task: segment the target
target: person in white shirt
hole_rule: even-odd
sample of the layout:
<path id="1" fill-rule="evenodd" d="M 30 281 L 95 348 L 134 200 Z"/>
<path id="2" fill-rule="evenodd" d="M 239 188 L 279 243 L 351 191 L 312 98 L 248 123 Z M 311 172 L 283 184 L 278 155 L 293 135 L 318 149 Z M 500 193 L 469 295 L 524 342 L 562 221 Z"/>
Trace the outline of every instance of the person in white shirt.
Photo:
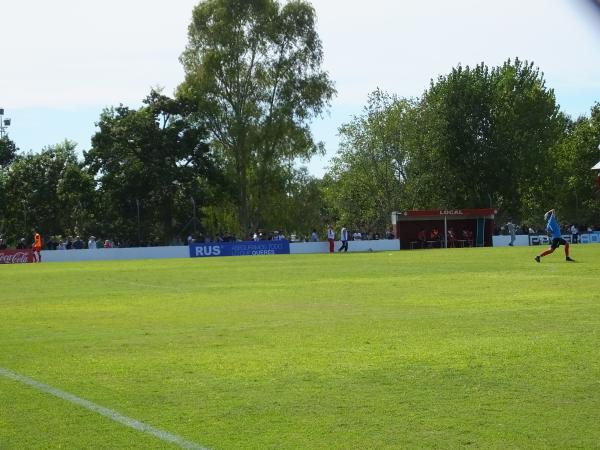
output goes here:
<path id="1" fill-rule="evenodd" d="M 97 249 L 96 240 L 95 236 L 90 236 L 89 240 L 88 241 L 88 249 L 92 250 L 96 250 Z"/>
<path id="2" fill-rule="evenodd" d="M 577 243 L 578 241 L 578 237 L 579 231 L 576 225 L 574 224 L 571 225 L 570 230 L 572 237 L 572 243 Z"/>
<path id="3" fill-rule="evenodd" d="M 327 236 L 329 244 L 329 253 L 333 253 L 334 252 L 335 232 L 330 224 L 329 226 L 328 224 L 327 235 Z"/>
<path id="4" fill-rule="evenodd" d="M 345 253 L 346 252 L 348 251 L 348 231 L 346 227 L 347 226 L 343 226 L 341 230 L 340 237 L 342 244 L 338 251 L 340 253 L 343 249 Z"/>

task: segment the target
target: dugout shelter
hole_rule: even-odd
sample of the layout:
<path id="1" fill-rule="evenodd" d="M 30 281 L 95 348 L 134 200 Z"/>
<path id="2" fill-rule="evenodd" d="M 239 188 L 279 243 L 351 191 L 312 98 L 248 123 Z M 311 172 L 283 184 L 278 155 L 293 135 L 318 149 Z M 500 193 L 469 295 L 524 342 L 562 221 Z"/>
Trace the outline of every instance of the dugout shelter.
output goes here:
<path id="1" fill-rule="evenodd" d="M 490 209 L 464 209 L 442 210 L 414 210 L 392 213 L 392 224 L 396 236 L 400 241 L 400 249 L 431 248 L 437 247 L 492 246 L 492 237 L 495 224 L 494 220 L 498 210 Z M 440 239 L 431 239 L 430 236 L 433 229 L 438 229 Z M 427 238 L 424 243 L 419 237 L 424 229 Z M 449 238 L 449 230 L 454 233 L 455 239 Z M 466 240 L 465 236 L 472 236 Z"/>

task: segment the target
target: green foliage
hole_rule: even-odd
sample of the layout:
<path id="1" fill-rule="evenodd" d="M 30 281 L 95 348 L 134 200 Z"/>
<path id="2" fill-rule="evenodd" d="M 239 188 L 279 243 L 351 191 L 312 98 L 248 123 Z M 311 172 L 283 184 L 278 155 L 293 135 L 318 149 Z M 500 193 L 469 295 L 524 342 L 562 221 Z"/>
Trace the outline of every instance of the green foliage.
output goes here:
<path id="1" fill-rule="evenodd" d="M 266 211 L 276 206 L 269 202 L 280 189 L 286 177 L 285 170 L 287 164 L 297 158 L 308 158 L 319 151 L 319 146 L 314 143 L 309 128 L 309 120 L 320 114 L 335 92 L 327 74 L 320 69 L 323 56 L 321 43 L 315 30 L 315 13 L 313 7 L 305 1 L 286 2 L 283 6 L 274 0 L 254 0 L 241 2 L 234 0 L 212 0 L 202 2 L 194 9 L 192 22 L 189 28 L 189 43 L 181 58 L 187 77 L 178 90 L 179 97 L 195 104 L 199 121 L 205 124 L 214 143 L 213 147 L 228 168 L 237 196 L 239 231 L 244 232 L 256 226 L 270 226 L 265 220 Z"/>
<path id="2" fill-rule="evenodd" d="M 90 173 L 98 178 L 102 223 L 98 224 L 102 234 L 130 242 L 146 241 L 168 243 L 181 234 L 186 224 L 193 216 L 193 204 L 190 199 L 201 205 L 205 200 L 201 187 L 207 177 L 212 176 L 215 169 L 209 158 L 208 146 L 203 142 L 204 130 L 186 120 L 188 113 L 184 104 L 153 91 L 145 101 L 145 106 L 136 111 L 123 106 L 108 109 L 103 112 L 98 123 L 100 130 L 92 137 L 92 149 L 85 154 L 85 161 Z"/>
<path id="3" fill-rule="evenodd" d="M 590 170 L 600 159 L 598 148 L 600 141 L 600 104 L 597 103 L 591 110 L 590 117 L 580 117 L 570 126 L 561 142 L 554 149 L 552 157 L 556 164 L 557 177 L 560 183 L 555 190 L 557 201 L 561 206 L 561 213 L 564 218 L 579 224 L 592 224 L 597 223 L 600 216 L 600 197 L 596 182 L 597 172 Z"/>
<path id="4" fill-rule="evenodd" d="M 543 75 L 533 64 L 516 59 L 490 69 L 483 63 L 472 68 L 459 66 L 433 82 L 419 101 L 410 101 L 377 91 L 372 94 L 363 114 L 339 129 L 342 139 L 339 153 L 326 177 L 324 194 L 332 208 L 334 218 L 355 226 L 384 227 L 391 211 L 402 209 L 470 208 L 495 207 L 500 210 L 499 221 L 512 217 L 520 223 L 532 223 L 539 226 L 543 212 L 553 207 L 563 211 L 560 216 L 567 221 L 598 221 L 598 206 L 589 169 L 593 163 L 595 149 L 600 139 L 597 126 L 598 106 L 592 109 L 592 119 L 580 119 L 575 125 L 560 111 L 553 90 L 546 87 Z"/>
<path id="5" fill-rule="evenodd" d="M 0 140 L 0 169 L 5 168 L 11 164 L 14 160 L 19 150 L 14 142 L 7 137 L 9 136 L 3 136 Z"/>
<path id="6" fill-rule="evenodd" d="M 549 157 L 551 149 L 562 136 L 566 120 L 559 113 L 553 91 L 546 88 L 543 77 L 532 63 L 523 63 L 518 59 L 491 70 L 482 63 L 474 68 L 458 66 L 448 76 L 440 77 L 425 93 L 419 105 L 417 132 L 422 135 L 411 160 L 422 177 L 419 182 L 425 181 L 425 206 L 450 208 L 461 207 L 485 207 L 494 206 L 515 217 L 523 217 L 529 210 L 538 215 L 545 206 L 540 200 L 548 195 L 547 188 L 551 168 Z"/>
<path id="7" fill-rule="evenodd" d="M 324 194 L 332 216 L 338 221 L 346 224 L 352 228 L 367 231 L 381 231 L 386 229 L 389 222 L 390 213 L 409 204 L 410 196 L 405 187 L 407 183 L 407 164 L 409 160 L 405 137 L 411 124 L 407 118 L 408 113 L 414 106 L 411 101 L 399 99 L 378 90 L 370 94 L 368 103 L 362 114 L 340 128 L 339 132 L 342 139 L 337 157 L 333 159 L 331 168 L 325 180 L 326 187 Z"/>
<path id="8" fill-rule="evenodd" d="M 65 141 L 63 143 L 47 147 L 38 154 L 32 153 L 17 157 L 3 176 L 3 191 L 5 203 L 0 213 L 5 224 L 7 237 L 14 242 L 18 237 L 28 237 L 34 227 L 45 236 L 77 232 L 85 227 L 88 215 L 82 210 L 93 202 L 94 192 L 94 181 L 83 172 L 75 152 L 76 143 Z"/>

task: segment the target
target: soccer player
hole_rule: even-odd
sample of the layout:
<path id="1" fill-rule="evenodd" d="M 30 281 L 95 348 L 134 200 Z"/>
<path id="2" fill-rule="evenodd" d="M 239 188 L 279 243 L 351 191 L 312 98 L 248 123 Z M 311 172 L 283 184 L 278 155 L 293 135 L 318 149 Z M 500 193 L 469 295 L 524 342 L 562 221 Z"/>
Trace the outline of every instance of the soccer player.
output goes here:
<path id="1" fill-rule="evenodd" d="M 40 234 L 35 230 L 33 230 L 34 234 L 34 242 L 32 247 L 34 256 L 34 261 L 39 263 L 40 261 L 41 263 L 41 258 L 42 240 Z"/>
<path id="2" fill-rule="evenodd" d="M 534 258 L 539 264 L 541 259 L 541 258 L 547 255 L 552 253 L 562 244 L 564 246 L 566 261 L 574 261 L 569 255 L 569 243 L 562 238 L 560 227 L 556 218 L 555 211 L 556 210 L 552 209 L 544 214 L 544 218 L 547 222 L 547 231 L 551 234 L 552 238 L 551 244 L 550 248 L 543 252 L 539 255 Z"/>

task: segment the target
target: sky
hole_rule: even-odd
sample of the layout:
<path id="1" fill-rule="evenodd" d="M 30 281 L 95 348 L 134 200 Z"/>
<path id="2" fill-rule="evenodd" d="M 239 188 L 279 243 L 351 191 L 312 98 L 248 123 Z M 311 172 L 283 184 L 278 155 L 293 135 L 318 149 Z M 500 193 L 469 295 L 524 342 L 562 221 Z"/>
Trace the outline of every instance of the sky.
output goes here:
<path id="1" fill-rule="evenodd" d="M 591 6 L 592 0 L 311 0 L 317 14 L 317 27 L 324 49 L 323 67 L 329 74 L 338 92 L 327 112 L 311 124 L 316 139 L 324 142 L 327 154 L 307 162 L 310 173 L 321 177 L 339 146 L 338 127 L 360 114 L 370 92 L 378 88 L 403 97 L 419 98 L 432 80 L 447 73 L 458 64 L 496 66 L 511 58 L 533 61 L 545 75 L 547 86 L 554 89 L 562 110 L 572 116 L 587 115 L 595 102 L 600 102 L 600 16 Z M 192 9 L 199 0 L 104 0 L 98 3 L 75 0 L 4 2 L 0 7 L 0 105 L 11 120 L 8 134 L 21 150 L 38 152 L 44 147 L 69 139 L 76 142 L 80 151 L 87 150 L 102 108 L 122 104 L 136 109 L 152 88 L 160 87 L 170 96 L 185 77 L 178 57 L 185 48 Z"/>

